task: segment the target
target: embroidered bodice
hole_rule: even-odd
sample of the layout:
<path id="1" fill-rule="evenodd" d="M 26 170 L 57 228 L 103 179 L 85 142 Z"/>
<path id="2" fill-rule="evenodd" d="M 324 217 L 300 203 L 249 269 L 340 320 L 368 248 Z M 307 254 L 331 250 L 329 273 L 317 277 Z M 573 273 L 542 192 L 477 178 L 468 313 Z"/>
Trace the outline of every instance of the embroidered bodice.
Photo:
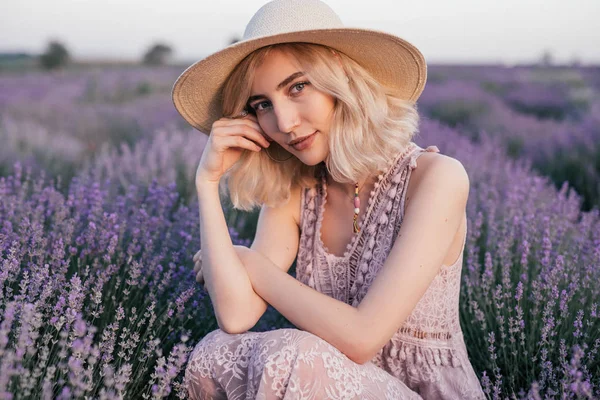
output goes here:
<path id="1" fill-rule="evenodd" d="M 342 257 L 330 253 L 321 240 L 321 227 L 325 205 L 327 201 L 327 184 L 323 174 L 317 187 L 304 189 L 302 195 L 301 236 L 296 271 L 299 280 L 318 291 L 357 307 L 364 296 L 389 254 L 401 227 L 405 206 L 406 192 L 412 171 L 416 168 L 418 156 L 424 152 L 440 152 L 436 146 L 429 146 L 425 150 L 412 142 L 379 176 L 370 195 L 366 209 L 359 219 L 360 232 L 354 235 Z M 451 266 L 442 266 L 440 271 L 393 339 L 401 340 L 428 339 L 438 342 L 451 340 L 453 334 L 460 334 L 459 307 L 460 278 L 463 258 L 462 253 Z"/>

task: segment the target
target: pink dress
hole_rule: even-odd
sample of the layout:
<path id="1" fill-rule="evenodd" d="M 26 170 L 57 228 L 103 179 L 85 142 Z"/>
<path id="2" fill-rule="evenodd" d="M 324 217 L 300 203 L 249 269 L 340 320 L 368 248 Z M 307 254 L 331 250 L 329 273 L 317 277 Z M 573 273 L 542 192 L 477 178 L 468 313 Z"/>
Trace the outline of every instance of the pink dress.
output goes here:
<path id="1" fill-rule="evenodd" d="M 336 348 L 315 335 L 298 329 L 279 329 L 267 332 L 247 332 L 239 334 L 227 334 L 219 329 L 209 333 L 197 344 L 190 356 L 184 379 L 190 397 L 196 399 L 484 399 L 485 395 L 469 360 L 459 321 L 459 293 L 463 252 L 454 264 L 442 268 L 405 322 L 373 359 L 362 365 L 354 362 Z M 391 250 L 402 223 L 407 185 L 419 155 L 427 151 L 440 152 L 435 145 L 424 149 L 412 143 L 380 176 L 370 196 L 366 210 L 360 218 L 361 232 L 353 236 L 343 256 L 332 255 L 322 243 L 320 235 L 324 208 L 327 198 L 327 187 L 324 174 L 317 188 L 305 189 L 302 194 L 301 233 L 296 269 L 297 279 L 320 292 L 354 306 L 359 304 Z"/>

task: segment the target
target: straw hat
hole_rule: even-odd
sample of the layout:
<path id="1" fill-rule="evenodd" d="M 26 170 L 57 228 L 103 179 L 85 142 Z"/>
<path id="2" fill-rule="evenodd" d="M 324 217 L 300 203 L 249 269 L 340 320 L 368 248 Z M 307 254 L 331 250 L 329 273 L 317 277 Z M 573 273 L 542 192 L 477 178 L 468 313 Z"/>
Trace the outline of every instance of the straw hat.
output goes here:
<path id="1" fill-rule="evenodd" d="M 221 104 L 222 89 L 226 80 L 236 65 L 248 55 L 259 48 L 278 43 L 301 42 L 325 45 L 345 54 L 356 61 L 381 83 L 398 89 L 404 99 L 416 101 L 422 92 L 426 83 L 427 71 L 425 59 L 418 49 L 407 41 L 389 33 L 368 29 L 345 27 L 336 13 L 327 5 L 319 0 L 275 0 L 266 4 L 255 13 L 246 27 L 242 40 L 206 57 L 187 68 L 178 78 L 173 86 L 172 97 L 175 107 L 187 122 L 202 132 L 209 134 L 215 121 L 223 117 Z"/>

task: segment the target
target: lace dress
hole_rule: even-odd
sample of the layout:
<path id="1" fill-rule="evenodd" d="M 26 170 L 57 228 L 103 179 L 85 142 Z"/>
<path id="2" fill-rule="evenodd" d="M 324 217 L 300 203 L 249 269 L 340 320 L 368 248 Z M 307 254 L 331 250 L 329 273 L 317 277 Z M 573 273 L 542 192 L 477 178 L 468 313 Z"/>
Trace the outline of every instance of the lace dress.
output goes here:
<path id="1" fill-rule="evenodd" d="M 247 332 L 239 334 L 228 334 L 219 329 L 211 332 L 198 343 L 190 355 L 184 381 L 191 399 L 485 399 L 478 379 L 469 361 L 459 321 L 459 302 L 460 280 L 463 257 L 462 250 L 459 257 L 451 266 L 443 266 L 425 293 L 402 326 L 372 360 L 362 365 L 354 362 L 336 348 L 315 335 L 298 329 L 279 329 L 267 332 Z M 316 188 L 305 189 L 302 194 L 301 233 L 296 269 L 297 279 L 318 291 L 357 307 L 387 257 L 398 234 L 403 217 L 406 189 L 418 156 L 427 151 L 440 152 L 435 145 L 423 149 L 412 142 L 378 178 L 365 211 L 360 218 L 361 232 L 353 236 L 343 256 L 332 255 L 324 245 L 319 235 L 327 196 L 327 187 L 324 174 Z"/>

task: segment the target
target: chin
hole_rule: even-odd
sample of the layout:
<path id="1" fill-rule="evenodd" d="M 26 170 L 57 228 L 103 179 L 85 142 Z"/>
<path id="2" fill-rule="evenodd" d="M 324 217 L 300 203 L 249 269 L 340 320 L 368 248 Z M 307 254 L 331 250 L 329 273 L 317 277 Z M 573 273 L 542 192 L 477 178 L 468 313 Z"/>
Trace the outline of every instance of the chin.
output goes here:
<path id="1" fill-rule="evenodd" d="M 301 158 L 300 157 L 300 161 L 304 164 L 308 166 L 315 166 L 321 163 L 323 160 L 318 159 L 312 160 L 308 160 Z"/>
<path id="2" fill-rule="evenodd" d="M 315 150 L 311 152 L 302 152 L 302 154 L 297 154 L 296 157 L 304 164 L 310 166 L 314 166 L 320 164 L 326 160 L 326 153 L 320 152 Z"/>
<path id="3" fill-rule="evenodd" d="M 310 166 L 314 166 L 319 164 L 325 161 L 329 153 L 328 143 L 325 140 L 323 144 L 321 138 L 320 132 L 319 132 L 313 145 L 308 149 L 301 151 L 295 151 L 294 153 L 297 158 L 306 165 Z"/>

